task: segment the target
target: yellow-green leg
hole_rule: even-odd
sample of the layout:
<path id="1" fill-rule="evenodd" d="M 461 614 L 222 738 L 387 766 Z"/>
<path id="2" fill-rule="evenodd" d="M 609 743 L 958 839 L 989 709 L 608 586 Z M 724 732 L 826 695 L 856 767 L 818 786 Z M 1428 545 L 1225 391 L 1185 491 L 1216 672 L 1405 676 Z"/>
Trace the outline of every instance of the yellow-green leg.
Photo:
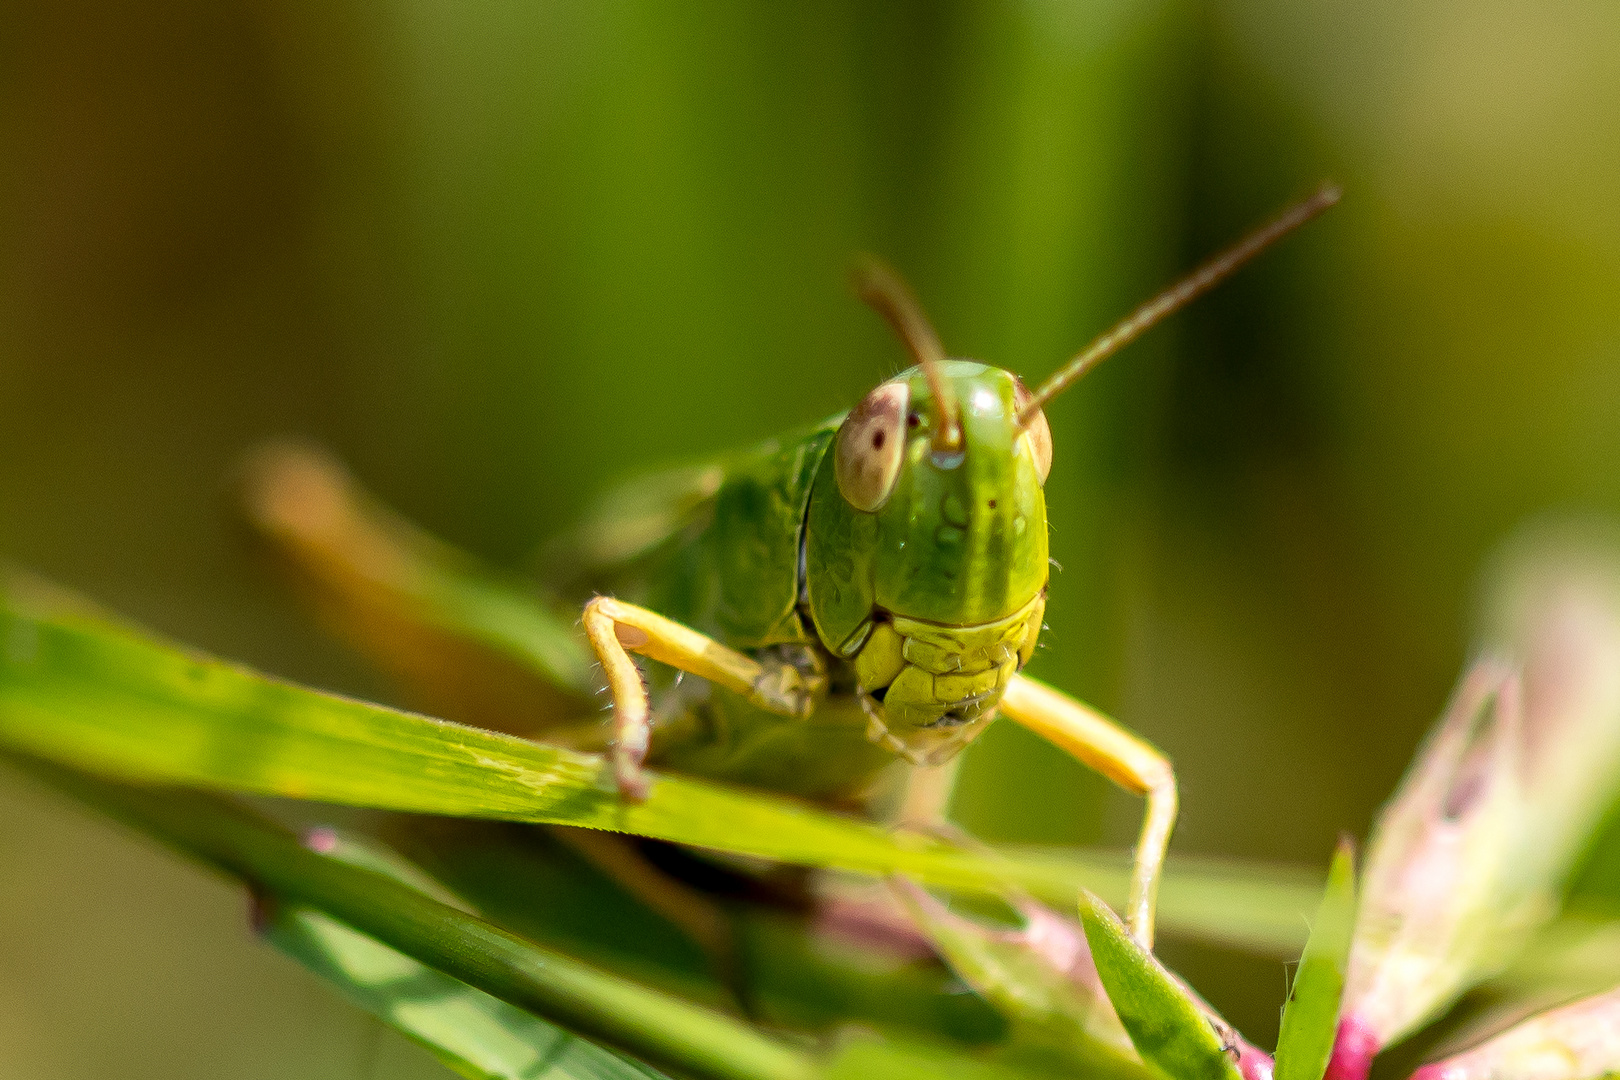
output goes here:
<path id="1" fill-rule="evenodd" d="M 961 759 L 960 754 L 942 765 L 913 767 L 906 779 L 894 817 L 895 825 L 926 831 L 936 831 L 947 822 L 949 805 Z"/>
<path id="2" fill-rule="evenodd" d="M 613 759 L 617 784 L 624 798 L 645 799 L 648 785 L 641 767 L 650 746 L 651 712 L 645 685 L 629 653 L 633 652 L 705 679 L 779 715 L 803 718 L 809 716 L 821 687 L 810 684 L 796 668 L 782 663 L 763 664 L 675 621 L 644 608 L 608 597 L 596 597 L 585 606 L 583 620 L 586 633 L 607 678 L 615 712 Z"/>
<path id="3" fill-rule="evenodd" d="M 1146 815 L 1136 849 L 1126 920 L 1133 937 L 1145 948 L 1152 948 L 1157 887 L 1177 811 L 1177 788 L 1171 763 L 1156 749 L 1123 729 L 1109 718 L 1077 700 L 1023 675 L 1014 675 L 1000 705 L 1000 713 L 1041 736 L 1126 789 L 1147 798 Z"/>

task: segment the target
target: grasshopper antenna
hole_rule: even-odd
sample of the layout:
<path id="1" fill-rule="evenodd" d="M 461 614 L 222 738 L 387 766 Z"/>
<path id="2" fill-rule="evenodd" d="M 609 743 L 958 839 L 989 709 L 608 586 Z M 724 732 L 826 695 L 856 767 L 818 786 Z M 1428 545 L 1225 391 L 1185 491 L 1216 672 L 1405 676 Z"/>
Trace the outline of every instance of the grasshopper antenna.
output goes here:
<path id="1" fill-rule="evenodd" d="M 1174 286 L 1144 304 L 1099 337 L 1041 385 L 1019 412 L 1016 421 L 1020 428 L 1028 426 L 1046 404 L 1111 355 L 1125 347 L 1157 323 L 1203 295 L 1263 251 L 1336 204 L 1342 195 L 1338 186 L 1324 183 L 1313 195 L 1293 205 L 1231 247 L 1211 258 Z"/>
<path id="2" fill-rule="evenodd" d="M 962 445 L 962 433 L 956 401 L 944 381 L 939 366 L 946 358 L 943 346 L 913 293 L 895 270 L 880 259 L 868 255 L 860 258 L 851 273 L 852 282 L 859 298 L 884 317 L 904 343 L 923 372 L 940 412 L 940 422 L 932 441 L 934 451 L 948 453 L 959 451 Z"/>

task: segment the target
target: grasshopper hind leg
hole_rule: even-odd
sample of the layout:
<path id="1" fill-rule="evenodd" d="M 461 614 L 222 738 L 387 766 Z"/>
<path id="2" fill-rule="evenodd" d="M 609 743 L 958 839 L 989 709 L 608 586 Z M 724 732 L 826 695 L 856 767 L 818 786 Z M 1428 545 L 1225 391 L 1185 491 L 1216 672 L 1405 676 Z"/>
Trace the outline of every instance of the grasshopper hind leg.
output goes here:
<path id="1" fill-rule="evenodd" d="M 570 609 L 547 599 L 530 583 L 492 571 L 402 519 L 364 491 L 336 459 L 316 447 L 280 441 L 260 448 L 239 468 L 238 485 L 244 516 L 266 550 L 327 627 L 395 680 L 413 706 L 448 719 L 587 749 L 574 736 L 589 736 L 597 720 L 592 659 Z"/>
<path id="2" fill-rule="evenodd" d="M 1152 948 L 1157 890 L 1167 848 L 1177 813 L 1178 794 L 1173 769 L 1167 758 L 1151 745 L 1124 730 L 1116 722 L 1069 696 L 1022 675 L 1014 675 L 1001 702 L 1001 713 L 1062 749 L 1122 787 L 1146 798 L 1146 813 L 1136 848 L 1126 921 L 1132 935 L 1144 948 Z"/>
<path id="3" fill-rule="evenodd" d="M 947 824 L 950 801 L 953 794 L 961 758 L 957 755 L 942 765 L 913 767 L 905 778 L 892 813 L 888 815 L 896 826 L 926 832 L 936 831 Z"/>

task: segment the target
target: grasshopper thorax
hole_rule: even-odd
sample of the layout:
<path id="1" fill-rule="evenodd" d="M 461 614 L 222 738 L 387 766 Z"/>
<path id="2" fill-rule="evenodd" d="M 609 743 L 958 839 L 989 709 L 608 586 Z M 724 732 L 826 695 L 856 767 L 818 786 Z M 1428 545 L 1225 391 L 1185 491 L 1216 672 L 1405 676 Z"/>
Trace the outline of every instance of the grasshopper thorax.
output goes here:
<path id="1" fill-rule="evenodd" d="M 805 530 L 805 572 L 810 614 L 822 643 L 835 655 L 853 663 L 861 688 L 875 703 L 874 734 L 913 761 L 941 761 L 967 742 L 991 718 L 1007 681 L 1032 652 L 1039 632 L 1048 572 L 1046 515 L 1042 487 L 1051 462 L 1051 442 L 1043 415 L 1022 426 L 1017 415 L 1030 396 L 1017 378 L 1007 371 L 977 363 L 950 360 L 937 365 L 935 385 L 949 397 L 943 408 L 920 365 L 875 388 L 844 420 L 813 487 Z M 940 428 L 954 413 L 958 435 L 942 445 Z"/>

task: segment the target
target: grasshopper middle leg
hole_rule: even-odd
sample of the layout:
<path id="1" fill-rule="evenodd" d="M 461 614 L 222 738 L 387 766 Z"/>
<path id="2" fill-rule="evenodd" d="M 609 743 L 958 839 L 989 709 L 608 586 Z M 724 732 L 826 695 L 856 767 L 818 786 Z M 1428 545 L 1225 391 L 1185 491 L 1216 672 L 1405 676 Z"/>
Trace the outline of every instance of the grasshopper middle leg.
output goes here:
<path id="1" fill-rule="evenodd" d="M 817 691 L 796 668 L 786 664 L 763 664 L 690 628 L 647 609 L 600 595 L 585 605 L 583 620 L 586 633 L 607 677 L 615 713 L 614 769 L 617 783 L 624 798 L 645 799 L 648 787 L 642 768 L 651 740 L 650 708 L 647 691 L 629 653 L 634 652 L 705 679 L 777 714 L 803 718 L 811 712 Z"/>
<path id="2" fill-rule="evenodd" d="M 1126 789 L 1147 798 L 1146 816 L 1136 849 L 1126 921 L 1133 937 L 1145 948 L 1152 948 L 1157 887 L 1177 810 L 1177 788 L 1171 764 L 1157 749 L 1131 734 L 1109 718 L 1077 700 L 1023 675 L 1014 675 L 1001 701 L 1001 713 L 1051 742 Z"/>

